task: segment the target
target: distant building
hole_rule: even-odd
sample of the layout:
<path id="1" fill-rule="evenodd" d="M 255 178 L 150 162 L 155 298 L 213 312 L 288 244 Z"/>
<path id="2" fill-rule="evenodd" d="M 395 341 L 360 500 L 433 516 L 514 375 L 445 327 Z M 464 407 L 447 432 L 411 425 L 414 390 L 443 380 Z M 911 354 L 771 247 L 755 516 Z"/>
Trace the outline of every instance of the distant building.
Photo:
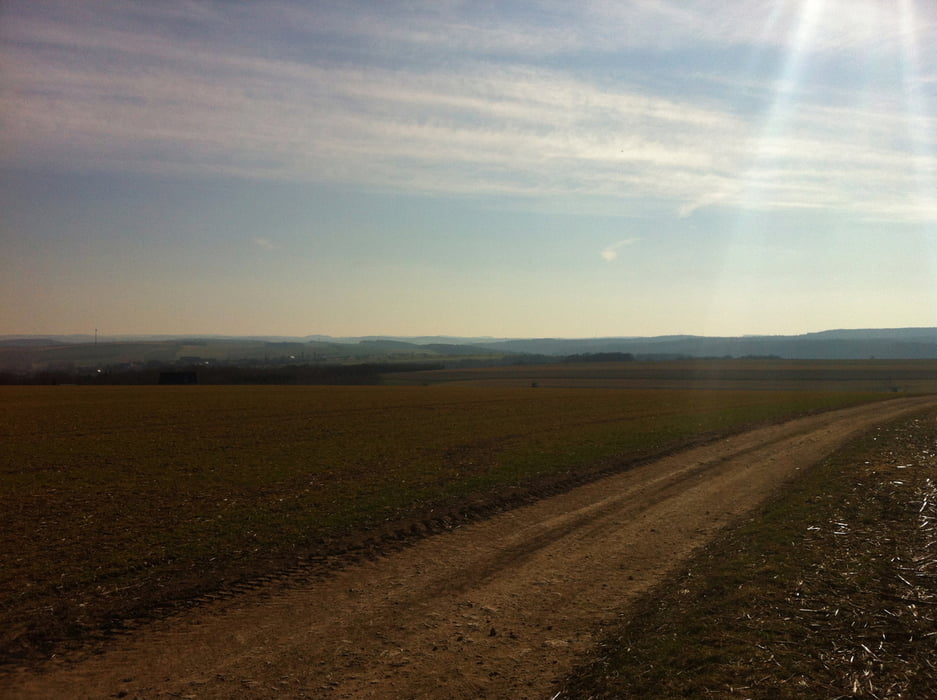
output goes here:
<path id="1" fill-rule="evenodd" d="M 193 385 L 198 383 L 197 373 L 194 371 L 161 371 L 159 374 L 158 384 L 163 385 Z"/>

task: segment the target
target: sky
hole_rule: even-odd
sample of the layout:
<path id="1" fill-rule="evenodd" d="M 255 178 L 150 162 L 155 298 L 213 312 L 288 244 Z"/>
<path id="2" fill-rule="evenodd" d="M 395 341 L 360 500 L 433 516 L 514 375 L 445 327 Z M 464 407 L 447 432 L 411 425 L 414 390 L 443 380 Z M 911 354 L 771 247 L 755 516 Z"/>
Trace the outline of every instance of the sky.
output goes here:
<path id="1" fill-rule="evenodd" d="M 837 328 L 937 326 L 937 5 L 933 0 L 600 0 L 524 2 L 436 0 L 399 2 L 0 0 L 0 334 L 120 334 L 333 335 L 552 337 L 791 334 Z"/>

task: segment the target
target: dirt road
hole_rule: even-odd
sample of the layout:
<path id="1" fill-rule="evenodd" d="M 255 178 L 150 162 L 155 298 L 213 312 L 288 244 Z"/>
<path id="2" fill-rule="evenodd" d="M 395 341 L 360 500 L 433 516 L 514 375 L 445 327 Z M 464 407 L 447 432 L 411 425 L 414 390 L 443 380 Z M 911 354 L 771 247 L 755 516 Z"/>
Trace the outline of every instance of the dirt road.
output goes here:
<path id="1" fill-rule="evenodd" d="M 601 636 L 603 624 L 627 609 L 628 604 L 680 564 L 719 529 L 753 507 L 798 471 L 811 465 L 858 432 L 906 413 L 937 405 L 936 397 L 899 400 L 828 413 L 760 429 L 677 454 L 491 519 L 430 538 L 381 559 L 348 567 L 327 579 L 287 590 L 251 592 L 154 623 L 110 645 L 106 653 L 52 662 L 39 671 L 24 670 L 0 679 L 0 696 L 7 698 L 420 698 L 550 698 L 554 685 Z"/>

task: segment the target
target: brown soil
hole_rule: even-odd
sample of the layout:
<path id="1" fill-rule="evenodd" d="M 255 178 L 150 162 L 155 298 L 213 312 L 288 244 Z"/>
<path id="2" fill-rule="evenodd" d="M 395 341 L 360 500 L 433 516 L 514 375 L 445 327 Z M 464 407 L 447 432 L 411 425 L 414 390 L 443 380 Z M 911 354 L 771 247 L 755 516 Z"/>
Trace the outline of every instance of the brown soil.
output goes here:
<path id="1" fill-rule="evenodd" d="M 342 698 L 549 698 L 572 667 L 592 650 L 606 623 L 627 612 L 628 605 L 668 575 L 721 528 L 755 506 L 786 481 L 864 429 L 937 404 L 935 397 L 886 402 L 823 414 L 763 428 L 671 456 L 518 509 L 426 539 L 385 557 L 348 566 L 326 578 L 251 590 L 145 626 L 98 649 L 57 658 L 38 669 L 21 669 L 0 677 L 0 695 L 9 698 L 256 698 L 279 697 Z"/>

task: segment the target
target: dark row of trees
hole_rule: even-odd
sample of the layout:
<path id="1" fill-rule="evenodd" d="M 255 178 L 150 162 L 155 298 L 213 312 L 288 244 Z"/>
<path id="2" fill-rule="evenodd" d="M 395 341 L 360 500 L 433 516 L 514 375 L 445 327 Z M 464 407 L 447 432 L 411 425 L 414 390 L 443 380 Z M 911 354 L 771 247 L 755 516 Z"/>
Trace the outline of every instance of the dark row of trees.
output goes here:
<path id="1" fill-rule="evenodd" d="M 215 385 L 235 384 L 250 385 L 363 385 L 380 383 L 383 373 L 442 369 L 443 365 L 436 363 L 366 363 L 342 365 L 307 364 L 273 366 L 209 365 L 182 367 L 175 365 L 162 367 L 148 366 L 144 368 L 91 370 L 85 369 L 44 370 L 32 373 L 0 372 L 0 385 L 56 385 L 63 384 L 96 385 L 202 384 Z"/>
<path id="2" fill-rule="evenodd" d="M 589 353 L 570 355 L 563 358 L 563 362 L 570 363 L 601 362 L 627 362 L 634 361 L 635 357 L 631 353 L 613 352 L 603 352 L 599 353 Z"/>

